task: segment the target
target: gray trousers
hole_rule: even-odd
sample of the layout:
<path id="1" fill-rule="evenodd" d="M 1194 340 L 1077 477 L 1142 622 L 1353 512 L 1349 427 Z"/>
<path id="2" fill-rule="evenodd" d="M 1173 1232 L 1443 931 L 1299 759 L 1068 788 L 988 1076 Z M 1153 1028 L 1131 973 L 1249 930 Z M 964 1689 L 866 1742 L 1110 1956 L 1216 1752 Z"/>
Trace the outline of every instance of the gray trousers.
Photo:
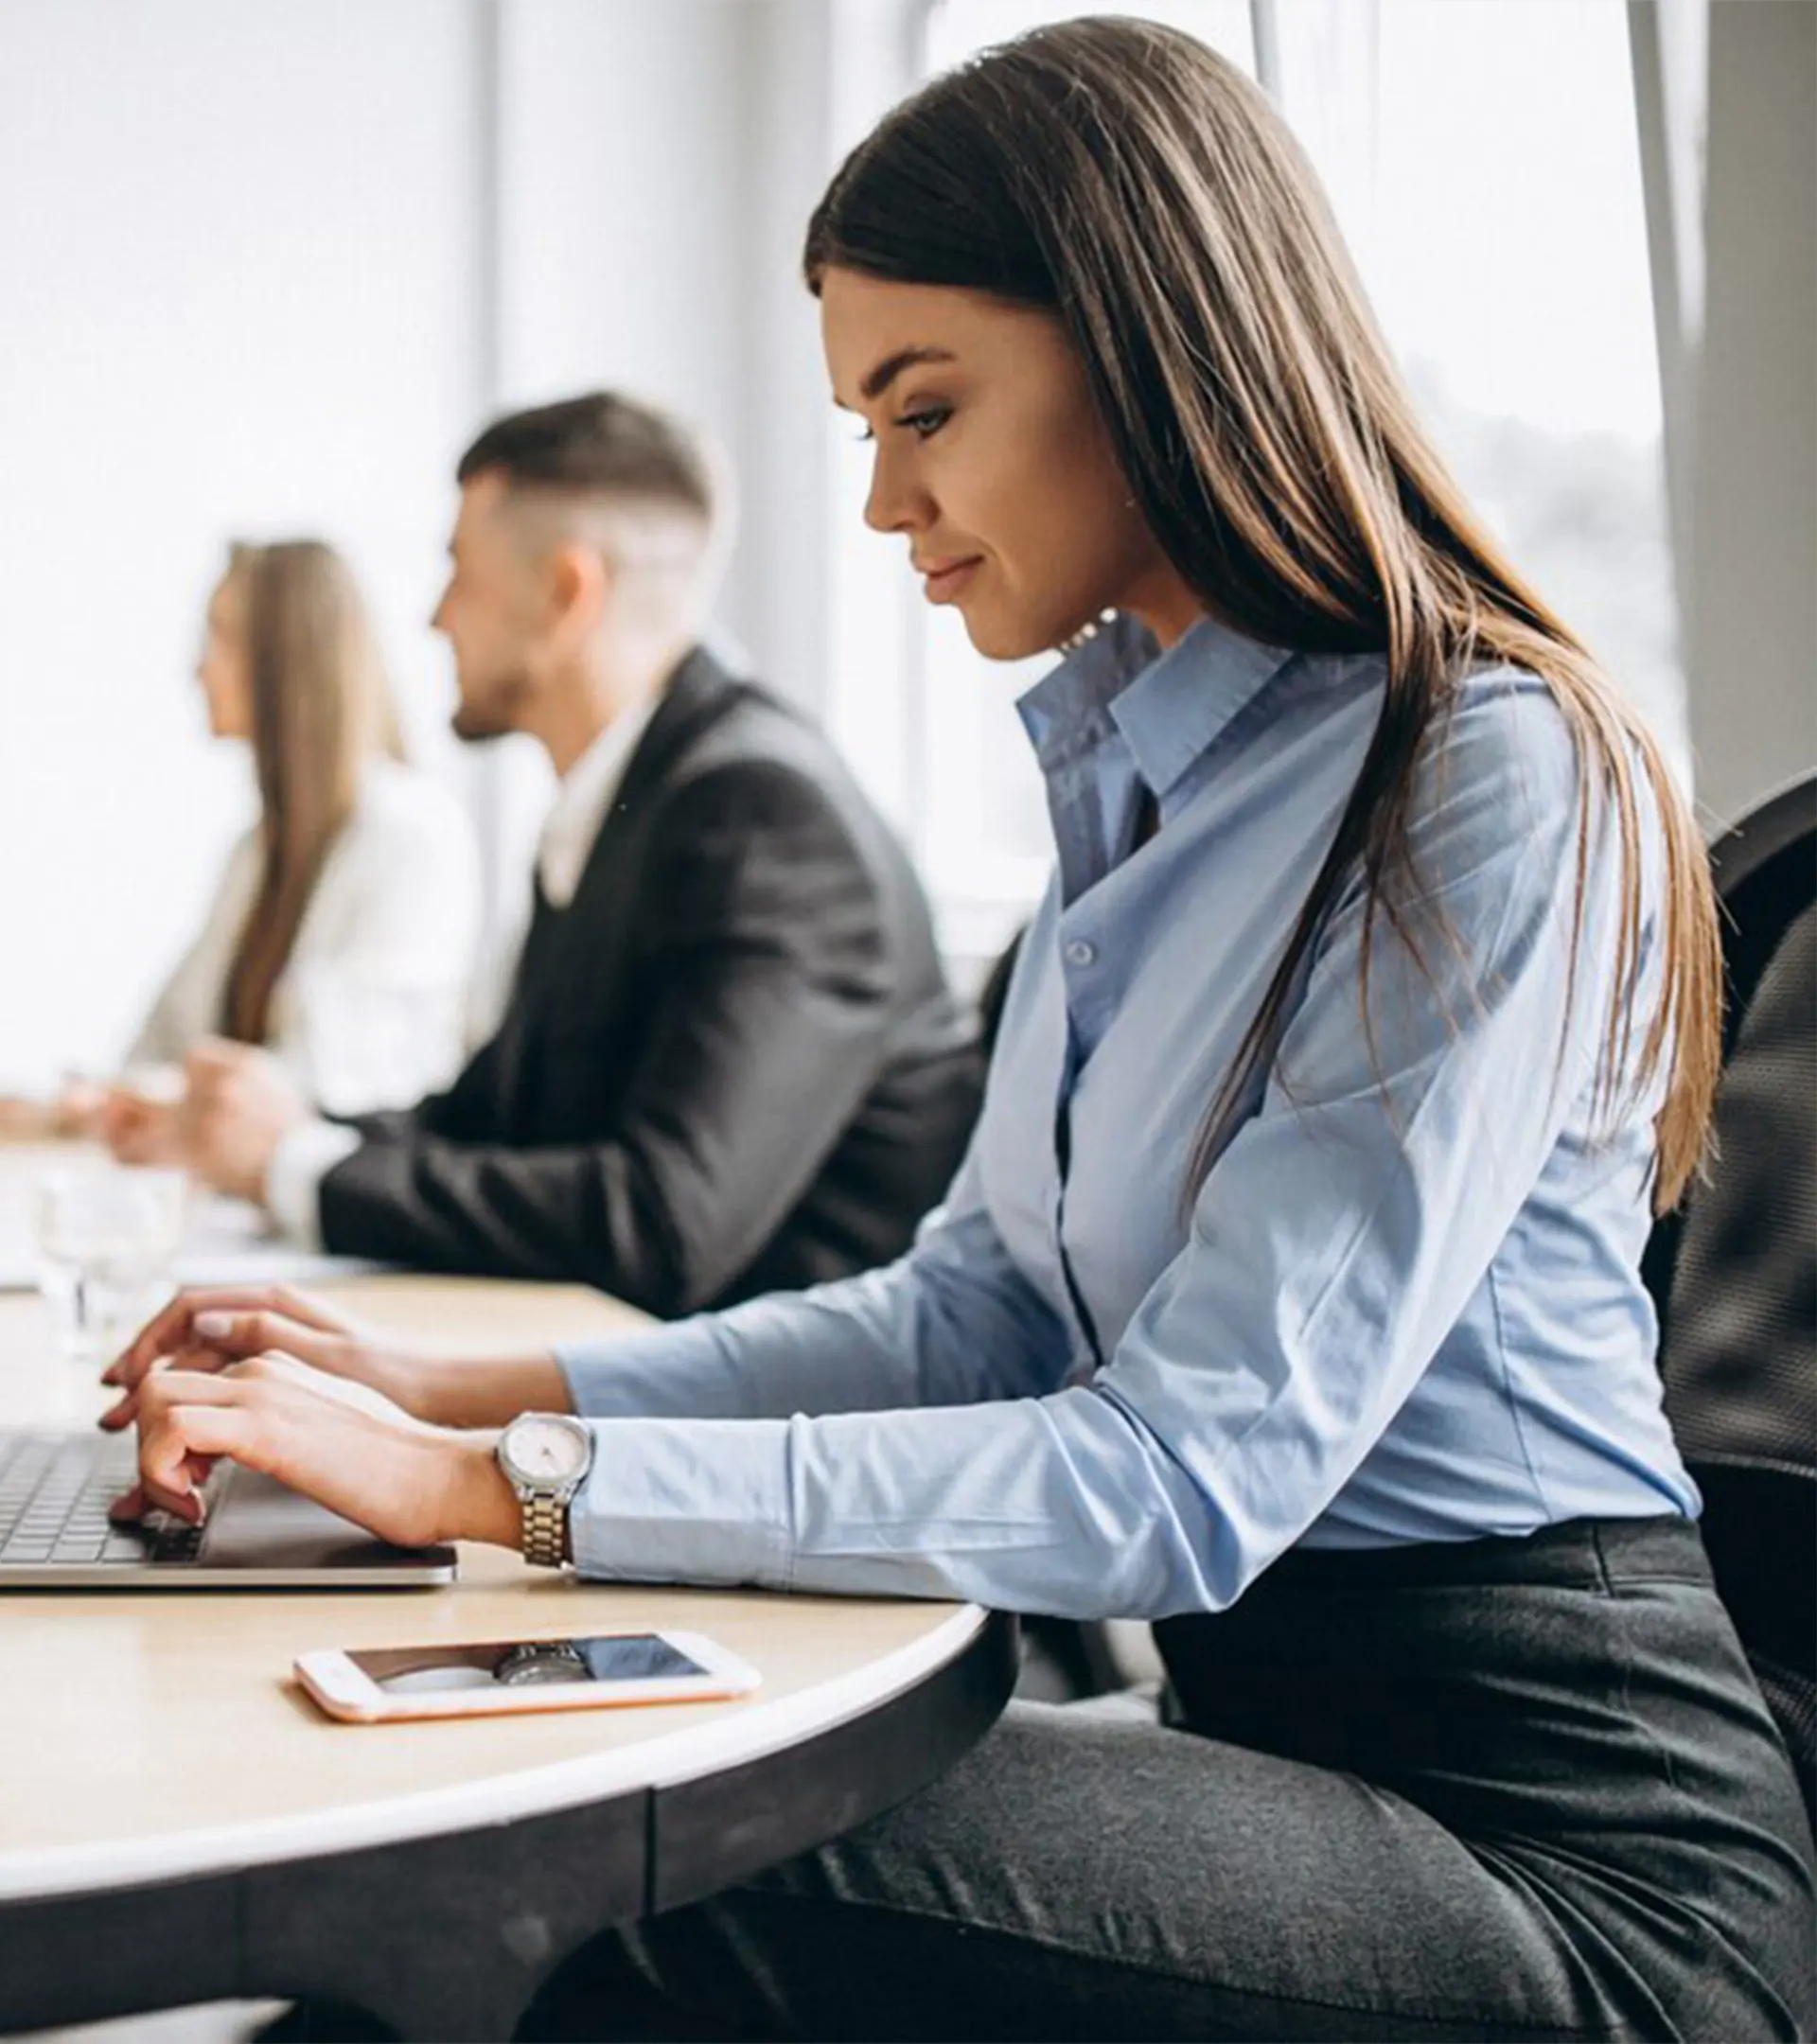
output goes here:
<path id="1" fill-rule="evenodd" d="M 906 1805 L 745 1887 L 590 1946 L 544 1990 L 522 2034 L 549 2037 L 1122 2038 L 1790 2037 L 1817 2033 L 1810 1835 L 1785 1759 L 1687 1526 L 1650 1521 L 1385 1557 L 1289 1557 L 1227 1617 L 1156 1629 L 1193 1720 L 1183 1730 L 1081 1706 L 1016 1705 L 952 1772 Z"/>

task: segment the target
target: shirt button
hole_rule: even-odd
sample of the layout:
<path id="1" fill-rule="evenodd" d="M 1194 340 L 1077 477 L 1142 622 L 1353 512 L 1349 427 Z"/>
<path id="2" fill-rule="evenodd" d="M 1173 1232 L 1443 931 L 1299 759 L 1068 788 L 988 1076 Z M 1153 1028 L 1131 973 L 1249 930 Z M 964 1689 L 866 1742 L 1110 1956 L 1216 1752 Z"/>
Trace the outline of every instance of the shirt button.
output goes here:
<path id="1" fill-rule="evenodd" d="M 1091 965 L 1097 958 L 1096 946 L 1089 942 L 1082 939 L 1069 942 L 1066 947 L 1066 959 L 1073 965 L 1083 967 Z"/>

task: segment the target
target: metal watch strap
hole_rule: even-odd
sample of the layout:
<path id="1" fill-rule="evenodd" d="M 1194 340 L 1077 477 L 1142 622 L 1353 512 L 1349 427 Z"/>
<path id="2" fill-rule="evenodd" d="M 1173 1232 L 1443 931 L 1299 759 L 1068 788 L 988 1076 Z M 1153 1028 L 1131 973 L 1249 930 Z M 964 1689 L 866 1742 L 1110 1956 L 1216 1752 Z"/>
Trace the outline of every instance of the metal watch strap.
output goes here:
<path id="1" fill-rule="evenodd" d="M 549 1492 L 533 1492 L 522 1498 L 522 1552 L 526 1561 L 537 1566 L 561 1567 L 567 1559 L 568 1501 Z"/>

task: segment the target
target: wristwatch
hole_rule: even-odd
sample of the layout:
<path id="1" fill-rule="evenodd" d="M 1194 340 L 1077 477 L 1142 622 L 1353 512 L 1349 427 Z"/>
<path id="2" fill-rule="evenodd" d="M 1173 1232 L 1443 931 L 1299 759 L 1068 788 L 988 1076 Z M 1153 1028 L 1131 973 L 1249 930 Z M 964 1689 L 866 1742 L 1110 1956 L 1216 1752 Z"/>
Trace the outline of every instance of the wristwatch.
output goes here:
<path id="1" fill-rule="evenodd" d="M 586 1660 L 569 1640 L 517 1643 L 500 1659 L 493 1680 L 502 1686 L 527 1686 L 547 1683 L 571 1683 L 589 1680 L 590 1672 Z"/>
<path id="2" fill-rule="evenodd" d="M 538 1566 L 560 1567 L 570 1555 L 569 1507 L 591 1469 L 594 1446 L 592 1433 L 584 1423 L 569 1415 L 532 1413 L 520 1416 L 503 1430 L 496 1449 L 497 1461 L 522 1507 L 522 1551 L 526 1560 Z"/>

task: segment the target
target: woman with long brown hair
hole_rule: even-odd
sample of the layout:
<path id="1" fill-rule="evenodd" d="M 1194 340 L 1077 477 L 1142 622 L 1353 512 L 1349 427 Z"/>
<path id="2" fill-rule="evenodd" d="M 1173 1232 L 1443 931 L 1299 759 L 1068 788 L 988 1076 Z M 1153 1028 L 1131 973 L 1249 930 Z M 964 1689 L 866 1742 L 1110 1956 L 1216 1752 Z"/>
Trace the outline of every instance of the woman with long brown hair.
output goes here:
<path id="1" fill-rule="evenodd" d="M 158 997 L 128 1057 L 128 1068 L 177 1064 L 210 1035 L 269 1048 L 312 1097 L 344 1112 L 414 1101 L 459 1064 L 463 1005 L 477 931 L 479 874 L 469 830 L 455 800 L 406 764 L 393 703 L 366 605 L 346 561 L 323 541 L 305 539 L 233 547 L 208 604 L 199 672 L 212 736 L 250 743 L 260 803 L 260 818 L 232 853 L 203 927 Z M 142 1160 L 175 1147 L 174 1116 L 154 1100 L 122 1089 L 102 1111 L 101 1124 L 119 1154 Z"/>
<path id="2" fill-rule="evenodd" d="M 876 443 L 869 510 L 989 656 L 1074 646 L 1021 706 L 1048 786 L 1060 858 L 1011 983 L 979 1131 L 944 1210 L 890 1270 L 609 1345 L 452 1372 L 332 1325 L 181 1301 L 115 1372 L 140 1419 L 143 1494 L 194 1517 L 193 1484 L 217 1452 L 268 1467 L 394 1538 L 487 1537 L 598 1576 L 965 1598 L 1030 1613 L 1151 1619 L 1173 1683 L 1171 1723 L 1019 1705 L 940 1784 L 803 1860 L 590 1948 L 521 2034 L 984 2037 L 1795 2036 L 1813 2024 L 1811 1840 L 1787 1759 L 1708 1576 L 1689 1482 L 1662 1411 L 1640 1248 L 1698 1168 L 1718 1063 L 1718 943 L 1702 847 L 1649 732 L 1474 518 L 1417 422 L 1302 154 L 1254 85 L 1188 37 L 1126 20 L 1040 30 L 932 83 L 881 124 L 834 179 L 806 240 L 835 396 Z M 390 1431 L 242 1358 L 276 1342 L 319 1368 L 362 1378 L 422 1417 L 503 1434 Z M 512 1415 L 533 1407 L 540 1471 L 527 1471 Z"/>

